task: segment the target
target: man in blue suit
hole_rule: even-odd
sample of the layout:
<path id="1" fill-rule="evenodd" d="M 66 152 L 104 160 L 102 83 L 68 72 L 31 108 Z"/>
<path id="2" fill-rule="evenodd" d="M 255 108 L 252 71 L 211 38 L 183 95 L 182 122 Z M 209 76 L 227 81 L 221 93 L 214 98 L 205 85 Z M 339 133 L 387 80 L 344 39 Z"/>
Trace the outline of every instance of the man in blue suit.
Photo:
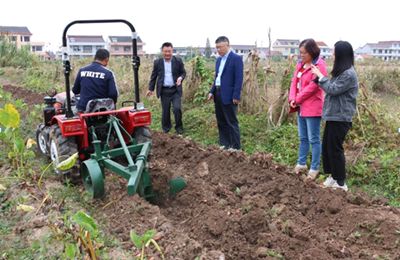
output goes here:
<path id="1" fill-rule="evenodd" d="M 238 105 L 240 101 L 241 92 L 243 80 L 243 62 L 241 57 L 230 50 L 229 39 L 224 36 L 219 36 L 216 41 L 216 47 L 219 57 L 216 62 L 214 83 L 208 96 L 208 100 L 214 99 L 216 117 L 219 131 L 219 144 L 225 149 L 241 149 L 239 124 L 238 122 L 237 115 Z"/>

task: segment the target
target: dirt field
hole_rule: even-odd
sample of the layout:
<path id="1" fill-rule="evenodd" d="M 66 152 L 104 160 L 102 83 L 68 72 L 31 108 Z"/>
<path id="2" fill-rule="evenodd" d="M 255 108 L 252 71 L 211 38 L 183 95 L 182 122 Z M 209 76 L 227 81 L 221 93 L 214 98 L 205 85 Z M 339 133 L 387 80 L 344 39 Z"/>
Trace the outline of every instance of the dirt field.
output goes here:
<path id="1" fill-rule="evenodd" d="M 95 213 L 93 217 L 100 222 L 100 228 L 107 234 L 111 234 L 119 239 L 125 250 L 132 250 L 132 245 L 129 239 L 129 230 L 134 229 L 140 233 L 152 228 L 158 230 L 157 239 L 167 259 L 243 259 L 400 259 L 400 210 L 385 205 L 385 200 L 372 200 L 364 194 L 322 189 L 318 184 L 305 182 L 299 177 L 293 175 L 287 168 L 272 163 L 272 156 L 268 154 L 256 154 L 250 157 L 242 153 L 222 151 L 215 147 L 203 148 L 191 141 L 177 136 L 158 133 L 153 133 L 153 146 L 150 162 L 150 167 L 154 188 L 165 195 L 154 205 L 136 196 L 132 197 L 126 196 L 126 181 L 109 177 L 106 183 L 107 195 L 103 200 L 94 201 Z M 167 197 L 167 185 L 169 178 L 183 176 L 189 185 L 175 197 Z M 23 91 L 10 88 L 11 92 L 29 102 L 37 100 Z M 42 206 L 41 210 L 44 215 L 51 210 L 52 204 Z M 25 192 L 37 192 L 31 187 L 26 188 Z M 21 185 L 15 189 L 24 189 Z M 75 187 L 82 191 L 82 186 Z M 116 255 L 115 259 L 122 259 Z"/>
<path id="2" fill-rule="evenodd" d="M 164 183 L 166 176 L 184 176 L 188 183 L 188 187 L 173 199 L 167 199 L 157 206 L 151 205 L 139 198 L 132 199 L 126 195 L 100 214 L 109 217 L 108 231 L 123 240 L 128 240 L 129 229 L 142 227 L 143 231 L 150 227 L 156 228 L 162 235 L 160 243 L 170 259 L 193 259 L 199 255 L 209 254 L 209 259 L 219 259 L 215 256 L 224 254 L 227 259 L 250 259 L 281 256 L 287 259 L 332 259 L 337 258 L 372 259 L 374 255 L 386 256 L 390 259 L 400 258 L 400 214 L 399 210 L 385 206 L 379 201 L 372 201 L 362 194 L 355 194 L 323 189 L 314 184 L 308 184 L 291 174 L 283 167 L 272 165 L 269 155 L 259 155 L 248 157 L 240 153 L 223 152 L 215 148 L 202 149 L 190 141 L 178 137 L 155 133 L 154 138 L 154 147 L 151 162 L 151 169 L 156 183 Z M 123 182 L 119 191 L 115 190 L 111 192 L 111 197 L 121 196 L 125 191 Z"/>

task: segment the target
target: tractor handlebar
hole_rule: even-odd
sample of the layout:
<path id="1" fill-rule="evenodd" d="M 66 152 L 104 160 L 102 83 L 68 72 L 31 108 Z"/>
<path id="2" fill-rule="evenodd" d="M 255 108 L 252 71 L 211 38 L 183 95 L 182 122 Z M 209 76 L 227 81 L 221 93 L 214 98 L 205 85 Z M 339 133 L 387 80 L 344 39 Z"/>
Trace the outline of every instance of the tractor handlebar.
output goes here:
<path id="1" fill-rule="evenodd" d="M 137 34 L 135 29 L 133 25 L 128 21 L 121 19 L 106 19 L 104 20 L 76 20 L 69 23 L 64 29 L 62 39 L 62 53 L 64 68 L 65 83 L 66 95 L 66 104 L 67 102 L 66 111 L 66 117 L 70 118 L 74 116 L 73 112 L 71 108 L 70 83 L 69 77 L 71 69 L 68 52 L 67 45 L 67 32 L 70 27 L 75 24 L 86 24 L 109 23 L 123 23 L 127 25 L 130 29 L 132 34 L 132 65 L 134 76 L 135 103 L 134 105 L 136 109 L 136 104 L 140 102 L 139 89 L 139 79 L 138 72 L 140 64 L 140 59 L 137 53 Z"/>

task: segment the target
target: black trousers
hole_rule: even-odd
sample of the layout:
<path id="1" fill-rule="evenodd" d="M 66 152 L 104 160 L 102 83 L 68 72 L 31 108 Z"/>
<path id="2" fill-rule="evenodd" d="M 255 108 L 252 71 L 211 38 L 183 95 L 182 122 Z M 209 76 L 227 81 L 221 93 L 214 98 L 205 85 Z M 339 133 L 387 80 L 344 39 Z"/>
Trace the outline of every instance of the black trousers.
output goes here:
<path id="1" fill-rule="evenodd" d="M 324 131 L 322 145 L 322 152 L 323 168 L 325 173 L 332 175 L 332 178 L 336 180 L 339 185 L 343 186 L 346 178 L 345 165 L 345 157 L 344 152 L 343 145 L 346 135 L 352 126 L 352 122 L 327 121 Z"/>
<path id="2" fill-rule="evenodd" d="M 238 124 L 237 114 L 238 106 L 232 103 L 227 105 L 223 104 L 221 97 L 221 92 L 218 88 L 214 96 L 215 110 L 216 116 L 219 133 L 219 141 L 220 145 L 225 147 L 227 149 L 232 148 L 237 149 L 241 149 L 240 137 L 239 122 Z"/>
<path id="3" fill-rule="evenodd" d="M 183 130 L 182 118 L 181 101 L 181 97 L 178 92 L 176 87 L 166 88 L 168 87 L 163 87 L 161 91 L 161 96 L 160 94 L 162 109 L 162 128 L 165 133 L 169 132 L 172 126 L 170 112 L 171 108 L 171 104 L 172 104 L 175 121 L 175 128 L 177 132 L 181 133 Z"/>

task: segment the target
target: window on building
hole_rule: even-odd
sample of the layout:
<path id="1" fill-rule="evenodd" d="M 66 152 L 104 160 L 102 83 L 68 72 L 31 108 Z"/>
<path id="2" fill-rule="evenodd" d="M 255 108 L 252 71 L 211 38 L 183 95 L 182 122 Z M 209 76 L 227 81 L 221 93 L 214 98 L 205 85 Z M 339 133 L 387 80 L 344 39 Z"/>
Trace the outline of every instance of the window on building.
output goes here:
<path id="1" fill-rule="evenodd" d="M 119 46 L 115 46 L 113 47 L 114 51 L 119 51 L 120 50 Z"/>
<path id="2" fill-rule="evenodd" d="M 96 50 L 98 50 L 104 47 L 102 46 L 96 46 Z"/>
<path id="3" fill-rule="evenodd" d="M 28 36 L 24 36 L 24 40 L 22 41 L 26 42 L 30 42 L 30 37 Z"/>
<path id="4" fill-rule="evenodd" d="M 381 49 L 377 51 L 379 52 L 377 53 L 382 54 L 382 50 Z"/>
<path id="5" fill-rule="evenodd" d="M 295 54 L 296 50 L 295 48 L 291 48 L 290 51 L 291 54 Z"/>
<path id="6" fill-rule="evenodd" d="M 32 52 L 39 52 L 43 51 L 43 46 L 32 46 Z"/>
<path id="7" fill-rule="evenodd" d="M 12 42 L 16 42 L 17 41 L 17 37 L 15 36 L 11 36 L 10 39 Z"/>
<path id="8" fill-rule="evenodd" d="M 86 53 L 92 53 L 92 46 L 83 46 L 83 52 Z"/>
<path id="9" fill-rule="evenodd" d="M 129 46 L 124 46 L 124 52 L 130 52 L 131 51 L 131 47 Z"/>
<path id="10" fill-rule="evenodd" d="M 76 52 L 80 52 L 81 50 L 80 46 L 73 46 L 73 51 Z"/>

